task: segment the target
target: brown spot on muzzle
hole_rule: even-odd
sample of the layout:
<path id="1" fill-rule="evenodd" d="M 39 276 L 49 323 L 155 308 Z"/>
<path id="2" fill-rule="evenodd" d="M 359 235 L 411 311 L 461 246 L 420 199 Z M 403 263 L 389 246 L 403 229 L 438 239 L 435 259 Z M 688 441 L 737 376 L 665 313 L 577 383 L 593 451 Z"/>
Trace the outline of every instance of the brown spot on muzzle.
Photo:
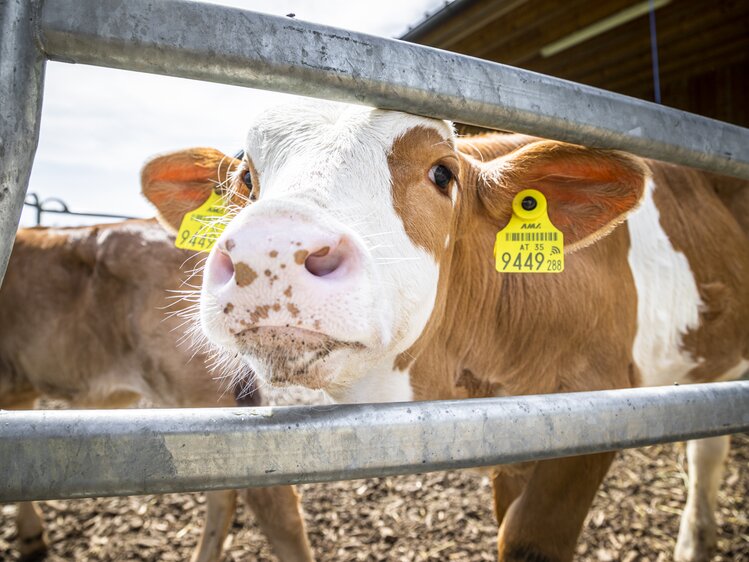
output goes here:
<path id="1" fill-rule="evenodd" d="M 225 314 L 227 314 L 231 313 L 234 308 L 234 305 L 231 303 L 227 303 L 227 304 L 223 310 L 224 315 Z"/>
<path id="2" fill-rule="evenodd" d="M 303 265 L 306 260 L 309 253 L 307 250 L 299 250 L 294 253 L 294 257 L 295 261 L 298 265 Z"/>
<path id="3" fill-rule="evenodd" d="M 287 303 L 286 307 L 290 314 L 295 318 L 299 315 L 299 310 L 297 306 L 296 306 L 292 303 Z"/>
<path id="4" fill-rule="evenodd" d="M 269 256 L 272 258 L 274 258 L 278 256 L 278 252 L 275 250 L 273 250 L 269 252 Z"/>
<path id="5" fill-rule="evenodd" d="M 236 282 L 239 287 L 244 287 L 250 285 L 258 276 L 256 272 L 246 264 L 242 262 L 238 262 L 235 266 L 235 278 Z"/>
<path id="6" fill-rule="evenodd" d="M 257 324 L 259 320 L 268 318 L 269 310 L 273 307 L 269 305 L 260 305 L 250 312 L 250 324 Z"/>

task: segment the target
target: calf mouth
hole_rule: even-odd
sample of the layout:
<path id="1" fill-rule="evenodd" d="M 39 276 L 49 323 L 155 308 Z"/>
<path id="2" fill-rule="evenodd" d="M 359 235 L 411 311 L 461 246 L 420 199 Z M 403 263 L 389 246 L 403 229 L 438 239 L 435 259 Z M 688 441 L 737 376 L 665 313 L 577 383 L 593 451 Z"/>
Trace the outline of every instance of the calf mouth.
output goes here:
<path id="1" fill-rule="evenodd" d="M 314 389 L 325 389 L 333 378 L 335 369 L 330 357 L 335 352 L 349 350 L 361 350 L 366 347 L 361 343 L 338 340 L 322 333 L 300 328 L 281 326 L 249 327 L 234 336 L 238 349 L 257 369 L 259 377 L 272 386 L 284 386 L 299 385 Z"/>

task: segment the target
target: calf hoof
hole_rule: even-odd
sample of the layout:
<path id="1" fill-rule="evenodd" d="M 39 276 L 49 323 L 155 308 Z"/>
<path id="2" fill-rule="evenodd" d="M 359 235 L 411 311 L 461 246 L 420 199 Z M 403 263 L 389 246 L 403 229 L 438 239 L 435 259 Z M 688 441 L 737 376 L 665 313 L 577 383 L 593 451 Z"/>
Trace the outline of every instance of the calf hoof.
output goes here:
<path id="1" fill-rule="evenodd" d="M 693 534 L 682 534 L 680 533 L 675 550 L 674 557 L 675 562 L 708 562 L 712 559 L 716 549 L 716 533 L 702 529 Z"/>
<path id="2" fill-rule="evenodd" d="M 41 532 L 33 536 L 20 538 L 18 540 L 18 547 L 20 554 L 20 560 L 23 562 L 35 562 L 43 560 L 46 558 L 48 551 L 48 546 L 46 537 L 44 532 Z"/>

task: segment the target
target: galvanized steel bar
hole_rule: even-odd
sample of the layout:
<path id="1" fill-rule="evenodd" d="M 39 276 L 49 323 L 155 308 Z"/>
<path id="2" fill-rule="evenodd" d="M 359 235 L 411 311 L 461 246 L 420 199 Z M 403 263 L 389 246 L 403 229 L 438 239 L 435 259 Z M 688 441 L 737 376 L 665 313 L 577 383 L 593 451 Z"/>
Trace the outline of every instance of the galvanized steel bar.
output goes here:
<path id="1" fill-rule="evenodd" d="M 290 408 L 0 412 L 0 502 L 6 501 L 173 492 L 349 479 L 529 461 L 749 430 L 749 381 L 726 383 L 582 393 L 473 400 Z"/>
<path id="2" fill-rule="evenodd" d="M 0 0 L 0 285 L 5 272 L 22 209 L 34 156 L 38 142 L 45 59 L 36 41 L 36 4 L 28 0 Z"/>
<path id="3" fill-rule="evenodd" d="M 259 13 L 218 6 L 167 0 L 44 0 L 40 39 L 50 59 L 206 80 L 364 104 L 594 146 L 623 149 L 639 155 L 749 178 L 749 133 L 747 129 L 575 83 L 440 50 Z"/>

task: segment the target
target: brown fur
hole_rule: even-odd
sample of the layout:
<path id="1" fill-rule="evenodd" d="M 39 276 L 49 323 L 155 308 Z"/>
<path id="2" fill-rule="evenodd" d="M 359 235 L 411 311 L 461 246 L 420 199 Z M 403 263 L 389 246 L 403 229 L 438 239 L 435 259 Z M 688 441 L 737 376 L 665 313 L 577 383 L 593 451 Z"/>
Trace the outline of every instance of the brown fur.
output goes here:
<path id="1" fill-rule="evenodd" d="M 453 242 L 436 257 L 441 266 L 438 296 L 431 320 L 418 342 L 395 362 L 402 369 L 416 356 L 410 371 L 416 399 L 440 399 L 620 388 L 638 384 L 638 375 L 630 353 L 636 330 L 636 292 L 626 257 L 630 245 L 626 229 L 619 229 L 606 237 L 642 197 L 645 168 L 634 159 L 615 152 L 596 151 L 514 135 L 497 135 L 497 143 L 487 137 L 467 145 L 487 163 L 464 155 L 460 178 L 460 196 L 452 220 L 441 220 L 439 237 L 450 235 Z M 498 544 L 500 560 L 570 560 L 587 508 L 613 456 L 596 455 L 497 469 L 494 480 L 496 513 L 501 524 Z M 564 275 L 500 275 L 494 269 L 492 255 L 496 233 L 508 222 L 513 194 L 528 187 L 539 189 L 548 197 L 551 219 L 564 233 L 569 248 L 580 250 L 569 254 Z M 553 475 L 578 466 L 595 466 L 596 479 L 586 479 L 573 472 L 556 484 Z M 503 159 L 492 161 L 487 151 L 493 149 L 508 151 Z M 586 191 L 584 199 L 568 194 L 574 189 Z M 579 295 L 586 299 L 562 299 L 559 295 Z M 586 318 L 585 322 L 570 322 L 570 318 Z M 603 194 L 603 204 L 597 203 L 598 194 Z"/>
<path id="2" fill-rule="evenodd" d="M 676 250 L 684 253 L 693 272 L 704 307 L 700 315 L 700 327 L 684 335 L 683 347 L 701 363 L 690 372 L 690 378 L 696 382 L 707 382 L 721 377 L 743 357 L 749 357 L 749 331 L 745 325 L 749 316 L 749 290 L 746 283 L 749 278 L 749 223 L 742 213 L 749 212 L 749 198 L 743 194 L 749 193 L 744 183 L 743 191 L 736 193 L 742 186 L 738 180 L 698 172 L 694 170 L 672 165 L 651 163 L 657 187 L 653 196 L 661 214 L 661 223 Z M 729 205 L 722 203 L 722 196 Z"/>
<path id="3" fill-rule="evenodd" d="M 540 139 L 526 135 L 498 133 L 485 133 L 485 134 L 473 136 L 463 136 L 457 139 L 457 148 L 462 154 L 470 157 L 480 162 L 487 162 L 495 159 L 500 156 L 505 155 L 520 147 Z"/>
<path id="4" fill-rule="evenodd" d="M 217 383 L 207 374 L 202 355 L 187 363 L 191 353 L 188 343 L 177 348 L 177 341 L 185 331 L 172 332 L 183 322 L 178 318 L 165 319 L 171 302 L 168 290 L 183 290 L 180 270 L 183 263 L 194 258 L 190 252 L 176 250 L 156 221 L 128 221 L 123 223 L 71 229 L 28 229 L 19 231 L 0 295 L 0 363 L 2 367 L 2 407 L 13 407 L 15 388 L 34 388 L 38 394 L 65 400 L 76 406 L 122 404 L 117 397 L 142 390 L 153 401 L 176 406 L 213 406 L 233 403 L 230 395 L 223 400 Z M 147 243 L 132 227 L 162 239 Z M 137 377 L 133 384 L 127 381 Z"/>
<path id="5" fill-rule="evenodd" d="M 632 387 L 642 383 L 631 353 L 637 328 L 637 294 L 627 258 L 630 246 L 628 230 L 617 227 L 640 202 L 647 176 L 652 174 L 659 186 L 655 193 L 663 224 L 676 249 L 684 252 L 692 266 L 705 306 L 700 327 L 684 339 L 685 348 L 705 361 L 692 375 L 695 380 L 712 380 L 747 354 L 747 311 L 749 295 L 740 282 L 749 270 L 746 239 L 749 199 L 735 181 L 716 181 L 715 177 L 632 157 L 619 152 L 598 150 L 519 135 L 498 134 L 458 140 L 457 152 L 434 130 L 418 127 L 396 140 L 388 157 L 394 205 L 412 242 L 430 253 L 441 266 L 437 297 L 428 325 L 414 345 L 395 360 L 395 368 L 409 369 L 416 400 L 547 393 Z M 612 452 L 495 469 L 495 509 L 500 525 L 498 548 L 500 560 L 569 561 L 590 503 L 613 457 Z M 565 234 L 565 273 L 554 275 L 498 274 L 492 256 L 496 233 L 508 223 L 514 194 L 531 186 L 546 194 L 551 222 Z M 459 166 L 458 180 L 446 195 L 429 180 L 428 170 L 437 163 L 454 170 L 456 158 Z M 450 194 L 458 194 L 454 208 Z"/>
<path id="6" fill-rule="evenodd" d="M 747 354 L 749 296 L 742 281 L 749 269 L 746 235 L 718 198 L 735 202 L 743 209 L 749 202 L 730 182 L 722 183 L 709 175 L 653 162 L 646 163 L 620 153 L 594 150 L 514 135 L 491 135 L 459 143 L 470 155 L 464 158 L 460 179 L 461 189 L 455 219 L 443 227 L 454 241 L 440 257 L 441 273 L 437 302 L 428 327 L 417 343 L 396 361 L 401 369 L 417 357 L 410 370 L 416 400 L 579 391 L 637 386 L 641 381 L 631 355 L 636 329 L 636 290 L 628 262 L 629 238 L 626 228 L 615 228 L 639 202 L 645 177 L 652 172 L 658 185 L 656 198 L 663 224 L 676 249 L 686 253 L 707 306 L 699 329 L 685 337 L 684 346 L 705 361 L 691 374 L 695 380 L 714 380 Z M 501 525 L 498 546 L 500 560 L 570 560 L 589 505 L 614 455 L 602 454 L 498 468 L 494 480 L 496 514 Z M 566 271 L 558 275 L 501 275 L 493 269 L 492 250 L 496 233 L 508 222 L 513 194 L 530 187 L 542 190 L 548 199 L 551 221 L 566 234 Z"/>
<path id="7" fill-rule="evenodd" d="M 428 177 L 428 172 L 433 166 L 441 164 L 451 170 L 457 179 L 459 172 L 459 163 L 452 145 L 447 141 L 434 129 L 415 127 L 395 141 L 388 157 L 388 163 L 392 179 L 393 202 L 396 213 L 400 216 L 409 237 L 418 246 L 426 250 L 437 259 L 444 252 L 445 240 L 444 225 L 450 223 L 452 204 L 450 200 L 450 193 L 442 194 Z M 456 182 L 452 181 L 449 190 L 457 190 Z"/>
<path id="8" fill-rule="evenodd" d="M 165 316 L 185 307 L 185 303 L 173 303 L 167 291 L 187 289 L 181 269 L 196 266 L 194 254 L 174 248 L 173 241 L 154 220 L 64 229 L 21 229 L 17 234 L 15 245 L 0 293 L 0 408 L 17 409 L 32 407 L 35 399 L 42 396 L 66 400 L 76 407 L 116 408 L 131 405 L 144 398 L 163 406 L 198 407 L 235 406 L 233 395 L 224 391 L 205 366 L 206 356 L 199 352 L 194 358 L 189 343 L 178 343 L 184 335 L 183 318 Z M 269 508 L 276 514 L 269 528 L 277 537 L 283 535 L 300 549 L 285 560 L 312 560 L 292 488 L 274 488 L 261 497 L 263 502 L 279 500 L 276 506 L 256 502 L 251 506 L 258 514 Z M 219 560 L 223 539 L 233 516 L 233 492 L 214 492 L 209 498 L 209 513 L 204 536 L 193 560 Z M 30 503 L 19 511 L 19 538 L 23 544 L 29 533 L 38 534 L 41 522 Z M 38 541 L 32 545 L 38 552 L 46 546 Z M 258 495 L 248 494 L 253 503 Z"/>

